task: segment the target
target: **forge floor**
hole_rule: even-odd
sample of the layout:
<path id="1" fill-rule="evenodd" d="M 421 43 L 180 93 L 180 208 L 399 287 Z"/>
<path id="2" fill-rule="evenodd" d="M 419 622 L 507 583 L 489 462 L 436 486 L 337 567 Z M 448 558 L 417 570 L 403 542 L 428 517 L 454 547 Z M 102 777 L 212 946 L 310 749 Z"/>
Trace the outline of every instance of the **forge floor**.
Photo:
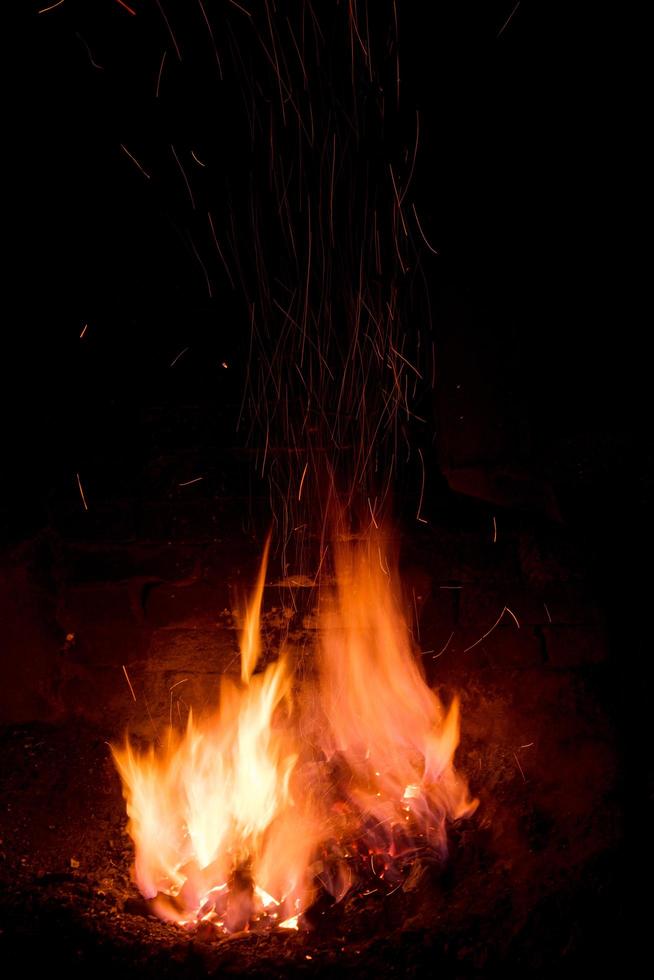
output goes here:
<path id="1" fill-rule="evenodd" d="M 2 570 L 32 618 L 30 637 L 39 656 L 24 668 L 39 680 L 30 690 L 18 670 L 15 720 L 0 731 L 0 943 L 7 962 L 69 976 L 160 977 L 233 976 L 414 976 L 565 975 L 607 966 L 619 958 L 621 925 L 622 819 L 614 667 L 603 618 L 584 574 L 561 533 L 499 520 L 493 527 L 486 511 L 463 528 L 433 528 L 403 542 L 402 578 L 415 618 L 411 628 L 430 683 L 461 698 L 462 738 L 456 760 L 481 804 L 473 817 L 449 828 L 449 855 L 441 864 L 419 860 L 397 889 L 375 881 L 317 916 L 300 932 L 242 933 L 226 938 L 164 924 L 151 916 L 130 878 L 132 855 L 120 786 L 107 745 L 128 727 L 146 740 L 157 725 L 207 698 L 220 674 L 234 669 L 237 627 L 231 615 L 233 589 L 250 581 L 256 565 L 256 547 L 236 548 L 233 540 L 137 541 L 47 542 L 57 561 L 43 559 L 43 540 Z M 264 632 L 268 654 L 273 657 L 281 632 L 296 648 L 309 649 L 315 637 L 309 588 L 273 567 L 264 604 Z M 170 695 L 184 679 L 185 701 Z"/>

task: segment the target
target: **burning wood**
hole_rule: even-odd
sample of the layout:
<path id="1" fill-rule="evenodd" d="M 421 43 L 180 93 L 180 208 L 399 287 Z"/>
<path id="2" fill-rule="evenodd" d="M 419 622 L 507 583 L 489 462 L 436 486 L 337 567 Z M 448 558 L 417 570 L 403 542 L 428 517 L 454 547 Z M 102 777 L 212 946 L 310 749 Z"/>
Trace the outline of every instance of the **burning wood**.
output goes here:
<path id="1" fill-rule="evenodd" d="M 262 672 L 254 673 L 260 654 L 259 623 L 268 552 L 266 544 L 257 583 L 246 613 L 241 642 L 241 683 L 224 678 L 216 714 L 196 720 L 191 714 L 183 734 L 170 729 L 164 745 L 139 755 L 128 743 L 113 752 L 121 776 L 136 854 L 134 872 L 138 888 L 160 917 L 188 927 L 204 921 L 227 933 L 252 928 L 295 928 L 322 895 L 337 903 L 353 890 L 374 887 L 390 892 L 401 884 L 420 854 L 440 858 L 446 851 L 446 823 L 470 815 L 477 806 L 452 763 L 459 737 L 458 701 L 445 708 L 423 678 L 401 607 L 396 575 L 391 571 L 380 532 L 363 539 L 339 543 L 335 551 L 336 586 L 328 590 L 320 611 L 321 641 L 317 657 L 317 676 L 297 685 L 284 652 Z"/>

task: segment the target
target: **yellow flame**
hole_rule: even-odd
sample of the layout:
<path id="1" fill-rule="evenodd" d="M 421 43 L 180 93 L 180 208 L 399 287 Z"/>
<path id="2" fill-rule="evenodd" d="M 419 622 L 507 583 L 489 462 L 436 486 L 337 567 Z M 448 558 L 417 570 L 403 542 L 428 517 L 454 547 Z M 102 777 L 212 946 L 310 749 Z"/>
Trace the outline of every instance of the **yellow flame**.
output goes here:
<path id="1" fill-rule="evenodd" d="M 283 928 L 298 928 L 298 916 L 309 903 L 326 841 L 340 835 L 361 835 L 365 817 L 372 812 L 381 831 L 368 840 L 369 852 L 393 854 L 395 826 L 413 821 L 413 830 L 440 847 L 445 845 L 445 821 L 470 814 L 476 806 L 452 763 L 459 738 L 458 700 L 446 710 L 426 683 L 413 651 L 396 580 L 382 551 L 381 532 L 364 542 L 336 547 L 336 586 L 329 591 L 320 616 L 321 636 L 316 684 L 305 683 L 305 697 L 291 710 L 292 673 L 285 655 L 255 674 L 260 652 L 260 615 L 270 540 L 266 542 L 256 585 L 247 608 L 241 642 L 241 682 L 223 678 L 216 714 L 199 720 L 190 715 L 184 732 L 169 731 L 162 746 L 138 753 L 128 742 L 112 751 L 121 776 L 135 852 L 134 878 L 160 917 L 183 924 L 205 920 L 232 932 L 265 915 Z M 320 879 L 339 901 L 356 879 L 356 871 L 341 854 Z M 338 756 L 348 776 L 335 786 L 330 767 L 318 760 Z"/>

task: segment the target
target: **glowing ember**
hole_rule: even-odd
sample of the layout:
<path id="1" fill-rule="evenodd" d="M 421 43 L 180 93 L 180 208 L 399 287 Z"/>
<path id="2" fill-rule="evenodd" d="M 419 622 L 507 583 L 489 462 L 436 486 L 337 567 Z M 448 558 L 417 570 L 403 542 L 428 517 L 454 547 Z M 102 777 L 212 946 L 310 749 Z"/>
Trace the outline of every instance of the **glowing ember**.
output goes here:
<path id="1" fill-rule="evenodd" d="M 364 541 L 336 548 L 336 587 L 328 592 L 321 614 L 321 641 L 316 682 L 306 681 L 292 700 L 293 673 L 285 655 L 255 675 L 260 649 L 259 625 L 268 549 L 266 545 L 256 587 L 247 611 L 241 643 L 241 683 L 223 678 L 216 715 L 198 720 L 190 716 L 185 732 L 169 731 L 164 745 L 139 755 L 129 744 L 113 750 L 126 797 L 130 833 L 135 845 L 135 880 L 159 917 L 187 926 L 206 921 L 227 932 L 269 926 L 295 930 L 319 888 L 330 893 L 337 902 L 371 874 L 393 886 L 419 851 L 445 852 L 447 821 L 470 815 L 476 806 L 452 764 L 459 737 L 458 701 L 446 709 L 425 682 L 413 652 L 394 577 L 383 552 L 381 534 Z"/>

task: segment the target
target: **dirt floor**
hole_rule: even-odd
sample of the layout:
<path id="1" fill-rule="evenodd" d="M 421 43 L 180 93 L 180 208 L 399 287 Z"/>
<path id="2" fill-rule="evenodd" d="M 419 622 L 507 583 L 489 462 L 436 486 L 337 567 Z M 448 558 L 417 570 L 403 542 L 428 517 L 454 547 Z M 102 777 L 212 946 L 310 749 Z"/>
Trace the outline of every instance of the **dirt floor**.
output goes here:
<path id="1" fill-rule="evenodd" d="M 541 670 L 502 672 L 478 671 L 462 690 L 464 730 L 457 760 L 482 804 L 473 817 L 450 829 L 450 854 L 443 865 L 419 861 L 392 895 L 381 880 L 372 895 L 355 890 L 339 905 L 314 909 L 299 932 L 240 933 L 225 939 L 199 928 L 189 932 L 153 919 L 129 877 L 132 852 L 118 777 L 110 757 L 106 731 L 77 720 L 55 725 L 34 724 L 4 728 L 0 742 L 1 799 L 0 910 L 4 955 L 24 970 L 43 969 L 81 976 L 185 977 L 248 974 L 264 977 L 296 975 L 473 976 L 503 972 L 548 976 L 608 963 L 618 935 L 621 862 L 621 813 L 616 788 L 617 763 L 610 720 L 602 707 L 607 668 L 573 673 Z"/>
<path id="2" fill-rule="evenodd" d="M 148 977 L 341 975 L 368 976 L 554 976 L 605 969 L 622 956 L 623 809 L 619 728 L 620 686 L 602 615 L 566 533 L 500 514 L 496 542 L 489 509 L 464 508 L 414 537 L 403 536 L 400 569 L 415 640 L 428 680 L 447 701 L 457 691 L 461 701 L 462 740 L 455 759 L 481 803 L 473 816 L 449 828 L 449 855 L 439 863 L 425 855 L 403 873 L 400 888 L 369 877 L 336 906 L 324 901 L 308 911 L 298 933 L 253 931 L 224 938 L 204 926 L 187 932 L 153 918 L 131 879 L 132 853 L 120 783 L 108 747 L 126 728 L 146 741 L 158 727 L 206 701 L 220 674 L 238 669 L 234 596 L 247 592 L 258 564 L 258 544 L 185 531 L 184 539 L 44 537 L 23 546 L 2 565 L 9 598 L 7 676 L 3 698 L 15 719 L 0 730 L 0 941 L 5 961 L 20 963 L 21 973 L 37 970 L 79 976 Z M 281 635 L 307 657 L 316 638 L 311 589 L 282 579 L 273 560 L 263 601 L 264 658 L 276 655 Z M 490 630 L 505 605 L 512 611 Z M 184 702 L 171 699 L 172 691 L 184 690 Z"/>

